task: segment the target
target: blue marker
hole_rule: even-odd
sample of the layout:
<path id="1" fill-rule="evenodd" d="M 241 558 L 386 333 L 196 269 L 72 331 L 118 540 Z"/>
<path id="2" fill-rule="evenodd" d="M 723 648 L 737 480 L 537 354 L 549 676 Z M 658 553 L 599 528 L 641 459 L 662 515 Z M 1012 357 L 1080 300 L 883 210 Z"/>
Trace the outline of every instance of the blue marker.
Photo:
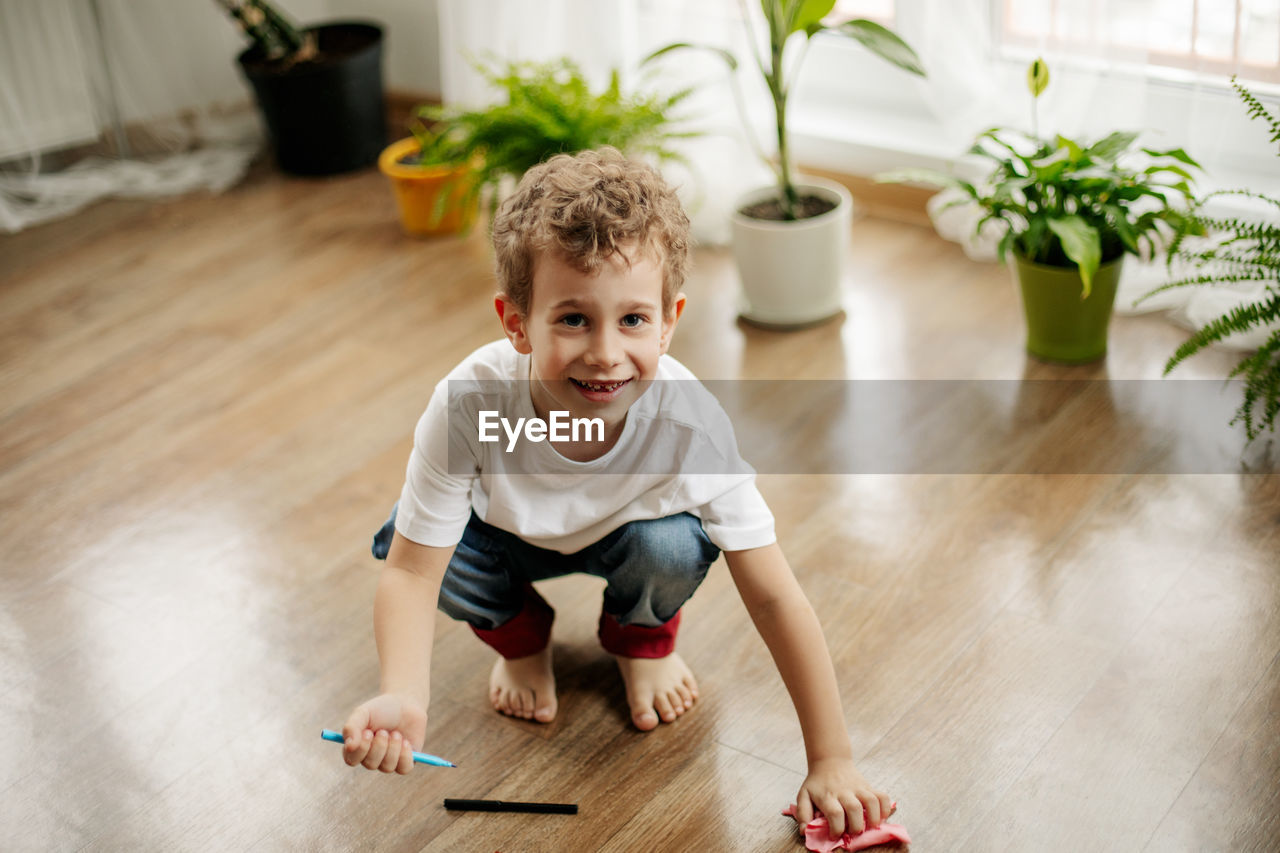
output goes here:
<path id="1" fill-rule="evenodd" d="M 413 756 L 414 762 L 441 767 L 456 767 L 457 765 L 443 758 L 433 755 L 414 751 Z M 332 730 L 322 729 L 322 739 L 336 743 L 344 744 L 345 740 L 342 734 Z"/>

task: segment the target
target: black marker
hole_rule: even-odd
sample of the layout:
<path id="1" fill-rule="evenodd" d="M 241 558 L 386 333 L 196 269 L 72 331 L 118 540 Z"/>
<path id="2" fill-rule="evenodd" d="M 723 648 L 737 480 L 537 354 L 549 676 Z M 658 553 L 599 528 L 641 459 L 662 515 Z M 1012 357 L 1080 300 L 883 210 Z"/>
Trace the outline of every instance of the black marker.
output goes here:
<path id="1" fill-rule="evenodd" d="M 578 804 L 523 802 L 516 802 L 493 800 L 459 799 L 445 798 L 444 807 L 448 810 L 468 810 L 473 811 L 578 814 Z"/>

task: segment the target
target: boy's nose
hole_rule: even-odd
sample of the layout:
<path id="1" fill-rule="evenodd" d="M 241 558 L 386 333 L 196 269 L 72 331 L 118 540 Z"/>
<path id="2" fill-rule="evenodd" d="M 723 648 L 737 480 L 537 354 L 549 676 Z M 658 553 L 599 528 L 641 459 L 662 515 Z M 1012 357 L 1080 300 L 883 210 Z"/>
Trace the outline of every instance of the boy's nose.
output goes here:
<path id="1" fill-rule="evenodd" d="M 584 359 L 589 365 L 608 367 L 620 363 L 622 359 L 622 350 L 621 343 L 617 336 L 606 330 L 598 330 L 590 337 Z"/>

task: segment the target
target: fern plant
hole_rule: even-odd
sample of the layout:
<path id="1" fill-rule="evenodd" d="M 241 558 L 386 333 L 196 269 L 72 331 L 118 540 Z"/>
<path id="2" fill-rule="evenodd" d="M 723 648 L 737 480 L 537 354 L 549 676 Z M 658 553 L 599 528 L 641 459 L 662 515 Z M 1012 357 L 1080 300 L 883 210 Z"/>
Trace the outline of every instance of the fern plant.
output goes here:
<path id="1" fill-rule="evenodd" d="M 491 214 L 496 208 L 501 182 L 508 177 L 518 180 L 528 169 L 557 153 L 571 153 L 610 145 L 631 156 L 648 155 L 660 161 L 684 159 L 671 146 L 672 140 L 699 135 L 695 130 L 679 130 L 675 110 L 694 90 L 688 87 L 670 95 L 627 95 L 622 92 L 616 69 L 604 91 L 594 93 L 579 66 L 567 58 L 545 62 L 510 62 L 496 67 L 476 66 L 489 84 L 505 94 L 504 102 L 476 109 L 428 105 L 418 109 L 412 130 L 420 145 L 419 153 L 406 162 L 411 165 L 472 165 L 468 180 L 468 196 L 487 195 Z"/>
<path id="2" fill-rule="evenodd" d="M 1244 283 L 1261 283 L 1265 292 L 1259 300 L 1240 305 L 1199 329 L 1173 353 L 1164 367 L 1165 376 L 1188 357 L 1231 335 L 1261 328 L 1273 330 L 1259 349 L 1241 359 L 1228 377 L 1243 379 L 1243 399 L 1230 424 L 1242 423 L 1250 443 L 1265 431 L 1275 431 L 1276 418 L 1280 411 L 1280 199 L 1242 189 L 1216 191 L 1197 201 L 1185 226 L 1179 230 L 1169 250 L 1169 264 L 1180 258 L 1196 272 L 1165 284 L 1145 295 L 1143 299 L 1173 288 Z M 1254 199 L 1273 209 L 1273 221 L 1262 222 L 1236 217 L 1214 217 L 1205 212 L 1206 203 L 1223 196 Z M 1231 83 L 1247 108 L 1250 118 L 1264 121 L 1271 130 L 1270 142 L 1280 143 L 1280 117 L 1270 111 L 1233 76 Z M 1210 238 L 1209 248 L 1190 248 L 1186 237 L 1207 234 Z"/>

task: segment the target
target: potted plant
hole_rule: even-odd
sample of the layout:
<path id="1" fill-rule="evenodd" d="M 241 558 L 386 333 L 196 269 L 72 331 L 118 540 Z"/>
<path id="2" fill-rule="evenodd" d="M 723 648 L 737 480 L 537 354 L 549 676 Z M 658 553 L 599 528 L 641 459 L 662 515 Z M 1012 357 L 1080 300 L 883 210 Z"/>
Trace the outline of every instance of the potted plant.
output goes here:
<path id="1" fill-rule="evenodd" d="M 678 128 L 673 112 L 693 90 L 687 88 L 668 96 L 623 95 L 616 70 L 603 91 L 593 92 L 581 69 L 567 58 L 545 62 L 511 62 L 494 67 L 476 66 L 486 80 L 503 94 L 499 102 L 486 107 L 426 106 L 417 110 L 412 137 L 393 142 L 381 155 L 380 166 L 393 182 L 405 231 L 416 234 L 445 233 L 469 226 L 479 202 L 486 199 L 491 212 L 496 209 L 503 183 L 517 181 L 528 169 L 558 152 L 572 153 L 609 144 L 632 156 L 651 156 L 660 161 L 681 158 L 670 146 L 671 139 L 696 135 Z"/>
<path id="2" fill-rule="evenodd" d="M 776 327 L 803 326 L 826 319 L 841 311 L 841 284 L 852 218 L 852 199 L 843 185 L 815 178 L 795 179 L 787 128 L 787 104 L 792 82 L 783 62 L 788 48 L 825 31 L 853 38 L 882 58 L 913 74 L 925 76 L 916 53 L 891 30 L 862 18 L 828 25 L 823 20 L 832 12 L 836 0 L 760 0 L 768 30 L 769 52 L 767 59 L 754 56 L 771 96 L 774 111 L 777 154 L 776 161 L 765 158 L 776 177 L 776 185 L 748 192 L 737 202 L 732 222 L 733 248 L 743 290 L 742 316 L 749 321 Z M 724 59 L 733 72 L 739 63 L 730 51 L 706 45 L 681 42 L 665 46 L 646 57 L 646 62 L 675 50 L 691 48 L 710 51 Z M 754 41 L 749 15 L 743 6 L 749 37 Z M 798 73 L 798 63 L 792 63 L 789 73 Z"/>
<path id="3" fill-rule="evenodd" d="M 911 181 L 958 189 L 956 204 L 972 203 L 983 209 L 976 230 L 993 221 L 1005 228 L 997 249 L 1002 262 L 1012 250 L 1027 326 L 1027 352 L 1045 361 L 1082 364 L 1102 358 L 1107 350 L 1107 332 L 1125 253 L 1154 255 L 1168 238 L 1186 223 L 1186 213 L 1177 206 L 1191 200 L 1195 161 L 1182 150 L 1135 149 L 1138 133 L 1116 131 L 1089 145 L 1059 135 L 1050 140 L 1020 131 L 997 128 L 982 132 L 969 152 L 995 164 L 983 182 L 976 184 L 931 170 L 909 169 L 878 177 L 883 181 Z M 1035 125 L 1035 100 L 1046 89 L 1050 78 L 1043 60 L 1033 61 L 1027 73 Z"/>
<path id="4" fill-rule="evenodd" d="M 414 236 L 430 236 L 454 234 L 467 231 L 474 222 L 478 208 L 478 183 L 474 172 L 480 163 L 462 158 L 456 159 L 444 152 L 436 152 L 430 139 L 422 140 L 421 131 L 415 130 L 414 135 L 391 143 L 381 152 L 378 162 L 379 170 L 389 179 L 396 202 L 402 228 L 405 233 Z"/>
<path id="5" fill-rule="evenodd" d="M 1275 431 L 1276 418 L 1280 413 L 1280 225 L 1277 221 L 1280 199 L 1242 189 L 1218 191 L 1198 200 L 1169 250 L 1169 262 L 1184 261 L 1194 271 L 1149 292 L 1143 300 L 1170 288 L 1216 284 L 1260 284 L 1260 295 L 1256 300 L 1245 302 L 1199 329 L 1173 353 L 1164 367 L 1166 375 L 1187 358 L 1215 342 L 1237 333 L 1260 332 L 1266 337 L 1258 348 L 1242 358 L 1228 377 L 1243 379 L 1243 400 L 1230 424 L 1243 423 L 1249 443 L 1266 430 Z M 1210 215 L 1205 210 L 1206 203 L 1219 196 L 1233 196 L 1256 200 L 1270 209 L 1271 221 Z M 1272 142 L 1280 140 L 1280 120 L 1233 77 L 1232 84 L 1247 107 L 1250 116 L 1265 121 L 1270 126 Z M 1208 237 L 1208 246 L 1190 248 L 1185 239 L 1191 235 Z"/>
<path id="6" fill-rule="evenodd" d="M 327 175 L 362 168 L 374 163 L 387 140 L 382 80 L 382 29 L 376 23 L 340 20 L 302 30 L 268 0 L 217 0 L 253 42 L 236 60 L 252 86 L 272 140 L 277 161 L 282 171 L 302 175 Z"/>

